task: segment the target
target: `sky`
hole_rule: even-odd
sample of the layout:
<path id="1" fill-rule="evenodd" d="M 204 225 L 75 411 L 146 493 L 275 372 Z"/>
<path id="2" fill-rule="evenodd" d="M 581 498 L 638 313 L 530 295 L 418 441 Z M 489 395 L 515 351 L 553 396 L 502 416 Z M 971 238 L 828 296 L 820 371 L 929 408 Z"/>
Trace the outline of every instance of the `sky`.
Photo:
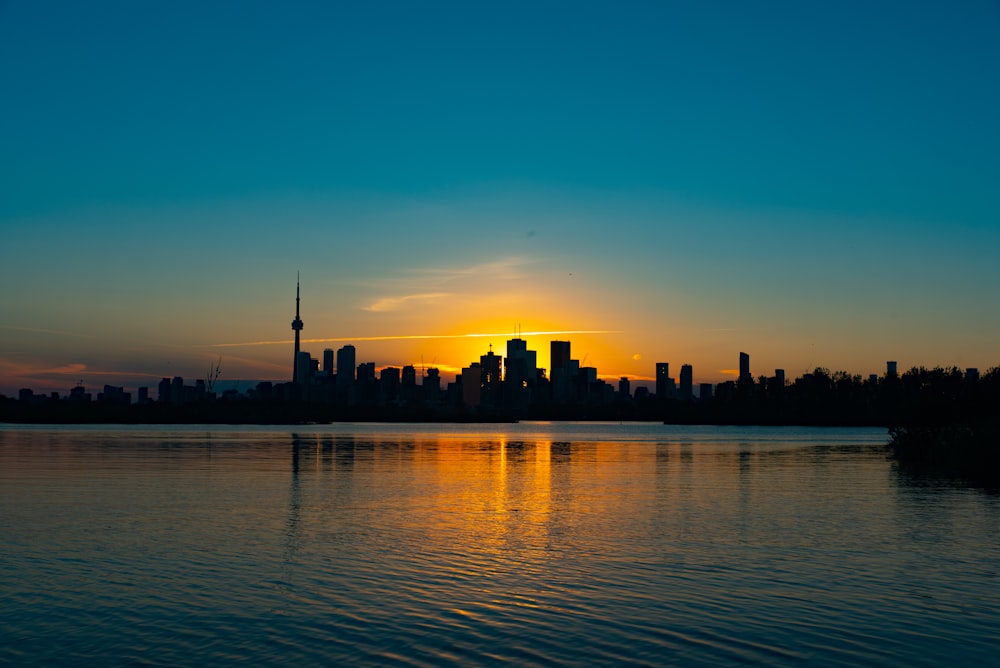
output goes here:
<path id="1" fill-rule="evenodd" d="M 695 383 L 732 379 L 740 351 L 749 353 L 755 377 L 783 368 L 791 379 L 818 366 L 860 374 L 883 373 L 887 359 L 911 366 L 993 367 L 1000 363 L 1000 4 L 994 0 L 921 1 L 625 2 L 175 2 L 0 0 L 0 392 L 67 390 L 75 384 L 153 386 L 163 377 L 203 378 L 216 362 L 225 382 L 286 381 L 291 375 L 296 276 L 300 274 L 303 348 L 320 359 L 323 349 L 355 344 L 359 364 L 437 366 L 446 379 L 520 331 L 546 368 L 550 340 L 571 340 L 573 357 L 610 379 L 649 380 L 657 362 L 693 365 Z"/>

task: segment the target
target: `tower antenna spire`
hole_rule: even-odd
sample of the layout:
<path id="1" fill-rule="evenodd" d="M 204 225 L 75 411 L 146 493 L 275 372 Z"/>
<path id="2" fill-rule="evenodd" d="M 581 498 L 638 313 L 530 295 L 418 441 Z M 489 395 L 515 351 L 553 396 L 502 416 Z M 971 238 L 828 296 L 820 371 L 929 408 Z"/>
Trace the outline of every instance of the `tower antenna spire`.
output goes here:
<path id="1" fill-rule="evenodd" d="M 300 316 L 300 272 L 297 272 L 296 295 L 296 309 L 295 318 L 290 325 L 295 334 L 292 383 L 298 382 L 299 372 L 298 368 L 300 348 L 300 333 L 304 326 Z"/>

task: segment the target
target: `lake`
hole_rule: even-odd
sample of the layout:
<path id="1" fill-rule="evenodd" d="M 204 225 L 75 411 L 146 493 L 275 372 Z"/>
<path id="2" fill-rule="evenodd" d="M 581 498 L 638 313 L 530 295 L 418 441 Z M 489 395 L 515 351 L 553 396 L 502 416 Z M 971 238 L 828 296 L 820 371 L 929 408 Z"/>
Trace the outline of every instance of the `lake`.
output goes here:
<path id="1" fill-rule="evenodd" d="M 489 665 L 997 665 L 1000 646 L 1000 497 L 950 480 L 906 474 L 885 457 L 886 431 L 875 429 L 677 427 L 659 424 L 523 423 L 495 425 L 420 425 L 344 424 L 297 427 L 102 427 L 0 426 L 0 664 L 198 665 L 202 664 L 462 666 Z"/>

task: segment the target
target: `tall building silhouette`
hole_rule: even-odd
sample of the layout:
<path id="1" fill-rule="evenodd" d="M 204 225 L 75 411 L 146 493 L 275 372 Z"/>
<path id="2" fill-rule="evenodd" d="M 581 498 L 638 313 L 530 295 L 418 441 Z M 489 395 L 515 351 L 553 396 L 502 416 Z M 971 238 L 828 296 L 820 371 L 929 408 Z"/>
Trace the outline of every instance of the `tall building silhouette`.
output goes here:
<path id="1" fill-rule="evenodd" d="M 334 372 L 334 351 L 331 349 L 324 349 L 323 354 L 323 361 L 322 365 L 323 375 L 328 378 L 332 377 Z"/>
<path id="2" fill-rule="evenodd" d="M 338 389 L 338 393 L 346 396 L 355 380 L 356 366 L 356 348 L 349 344 L 344 346 L 337 351 L 336 372 L 336 384 Z"/>
<path id="3" fill-rule="evenodd" d="M 658 399 L 664 399 L 671 396 L 674 383 L 669 373 L 669 362 L 660 362 L 655 364 L 655 373 L 656 385 L 655 394 Z"/>
<path id="4" fill-rule="evenodd" d="M 752 381 L 752 378 L 750 370 L 750 361 L 749 354 L 740 351 L 739 356 L 739 381 Z"/>
<path id="5" fill-rule="evenodd" d="M 300 333 L 304 326 L 300 316 L 300 290 L 299 277 L 297 274 L 296 297 L 296 313 L 295 318 L 291 324 L 291 328 L 295 333 L 294 346 L 293 367 L 292 382 L 298 382 L 299 375 L 299 371 L 298 367 L 299 363 L 300 343 Z"/>
<path id="6" fill-rule="evenodd" d="M 693 398 L 693 370 L 692 365 L 686 364 L 681 366 L 680 377 L 680 397 L 685 400 L 689 400 Z"/>
<path id="7" fill-rule="evenodd" d="M 574 373 L 571 362 L 570 341 L 550 341 L 550 364 L 549 375 L 552 397 L 556 403 L 561 403 L 570 399 Z"/>
<path id="8" fill-rule="evenodd" d="M 550 371 L 556 369 L 565 369 L 569 366 L 570 354 L 570 341 L 550 341 Z"/>

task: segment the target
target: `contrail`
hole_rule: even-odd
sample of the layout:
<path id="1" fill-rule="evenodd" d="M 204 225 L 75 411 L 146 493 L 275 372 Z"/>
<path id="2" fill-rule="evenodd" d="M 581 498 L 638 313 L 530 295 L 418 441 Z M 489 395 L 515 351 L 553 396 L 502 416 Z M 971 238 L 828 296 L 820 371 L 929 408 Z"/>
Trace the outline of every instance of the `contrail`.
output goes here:
<path id="1" fill-rule="evenodd" d="M 476 338 L 493 338 L 515 336 L 511 331 L 502 333 L 474 333 L 447 335 L 443 334 L 378 336 L 300 339 L 302 343 L 321 343 L 371 341 L 410 340 L 447 339 Z M 562 330 L 558 331 L 540 331 L 518 332 L 520 337 L 531 336 L 569 335 L 588 334 L 619 334 L 621 330 Z M 293 344 L 294 340 L 287 340 L 213 344 L 209 347 L 237 347 L 271 345 L 288 345 Z"/>

